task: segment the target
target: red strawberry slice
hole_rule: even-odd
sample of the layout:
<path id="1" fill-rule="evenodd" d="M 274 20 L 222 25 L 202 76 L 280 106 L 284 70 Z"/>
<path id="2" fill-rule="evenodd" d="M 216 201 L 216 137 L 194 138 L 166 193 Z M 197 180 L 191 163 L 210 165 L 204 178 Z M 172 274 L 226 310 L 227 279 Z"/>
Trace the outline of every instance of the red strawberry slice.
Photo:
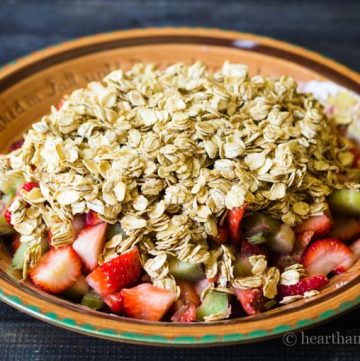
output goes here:
<path id="1" fill-rule="evenodd" d="M 136 282 L 140 278 L 141 272 L 141 264 L 138 250 L 136 247 L 103 264 L 90 273 L 87 277 L 87 281 L 90 287 L 91 287 L 100 295 L 104 297 Z"/>
<path id="2" fill-rule="evenodd" d="M 39 262 L 29 271 L 29 276 L 33 283 L 39 288 L 48 293 L 57 294 L 62 292 L 73 285 L 81 275 L 81 262 L 78 256 L 72 248 L 71 246 L 67 246 L 51 250 L 42 256 Z"/>
<path id="3" fill-rule="evenodd" d="M 20 140 L 14 142 L 10 145 L 9 150 L 12 151 L 19 149 L 23 146 L 24 142 L 24 139 L 20 139 Z"/>
<path id="4" fill-rule="evenodd" d="M 234 288 L 235 294 L 238 300 L 241 304 L 243 308 L 247 315 L 254 315 L 260 313 L 264 308 L 265 299 L 263 295 L 261 290 L 257 288 L 251 289 L 246 289 Z"/>
<path id="5" fill-rule="evenodd" d="M 243 217 L 246 209 L 246 205 L 243 206 L 239 208 L 234 208 L 229 211 L 226 218 L 226 222 L 228 227 L 229 232 L 231 241 L 236 244 L 240 242 L 241 241 L 240 224 Z"/>
<path id="6" fill-rule="evenodd" d="M 35 188 L 38 188 L 39 187 L 39 183 L 35 182 L 27 182 L 20 188 L 26 191 L 27 192 L 29 192 Z"/>
<path id="7" fill-rule="evenodd" d="M 4 217 L 6 221 L 9 225 L 12 225 L 11 220 L 12 215 L 9 209 L 9 207 L 6 210 L 5 209 Z M 10 202 L 10 206 L 9 204 L 10 207 L 11 203 Z"/>
<path id="8" fill-rule="evenodd" d="M 176 304 L 176 311 L 171 319 L 174 322 L 192 322 L 196 321 L 196 311 L 201 302 L 194 285 L 188 282 L 182 281 L 177 281 L 178 285 L 180 288 L 180 296 Z"/>
<path id="9" fill-rule="evenodd" d="M 121 292 L 124 298 L 124 311 L 127 316 L 132 318 L 153 321 L 159 321 L 165 315 L 176 299 L 176 293 L 169 290 L 159 288 L 147 283 L 144 283 L 129 289 L 123 289 Z"/>
<path id="10" fill-rule="evenodd" d="M 100 223 L 103 223 L 104 221 L 100 219 L 97 213 L 93 211 L 91 211 L 85 214 L 85 226 L 88 227 L 96 225 Z"/>
<path id="11" fill-rule="evenodd" d="M 121 314 L 123 311 L 124 303 L 124 299 L 120 290 L 116 292 L 111 294 L 103 298 L 103 300 L 111 310 L 113 313 L 117 314 Z"/>
<path id="12" fill-rule="evenodd" d="M 305 232 L 312 231 L 314 232 L 314 237 L 319 237 L 327 235 L 330 231 L 332 227 L 333 223 L 333 222 L 330 216 L 326 214 L 321 215 L 317 216 L 312 216 L 307 219 L 302 223 L 295 228 L 295 233 L 298 234 Z"/>
<path id="13" fill-rule="evenodd" d="M 330 238 L 316 241 L 309 246 L 303 254 L 301 262 L 304 266 L 308 275 L 315 275 L 320 274 L 327 275 L 331 272 L 340 273 L 344 272 L 353 264 L 354 260 L 353 254 L 350 248 L 336 239 L 331 239 Z"/>
<path id="14" fill-rule="evenodd" d="M 296 242 L 295 249 L 301 249 L 303 252 L 306 248 L 310 243 L 315 234 L 315 232 L 313 231 L 305 231 L 305 232 L 298 234 L 296 238 Z"/>
<path id="15" fill-rule="evenodd" d="M 94 226 L 85 228 L 81 231 L 76 239 L 73 244 L 73 248 L 79 256 L 83 263 L 85 272 L 89 273 L 94 270 L 98 267 L 98 259 L 104 245 L 107 227 L 107 223 L 101 223 Z"/>
<path id="16" fill-rule="evenodd" d="M 216 238 L 215 237 L 215 242 L 220 245 L 223 244 L 227 243 L 229 235 L 228 229 L 222 226 L 218 226 L 218 234 Z"/>
<path id="17" fill-rule="evenodd" d="M 343 242 L 348 242 L 352 241 L 356 239 L 360 236 L 360 221 L 358 218 L 346 217 L 347 218 L 340 217 L 342 218 L 337 218 L 334 223 L 334 226 L 330 234 L 331 238 L 335 238 Z"/>
<path id="18" fill-rule="evenodd" d="M 318 275 L 312 275 L 308 277 L 302 279 L 297 283 L 293 285 L 278 285 L 278 295 L 282 298 L 287 296 L 302 295 L 306 292 L 313 290 L 318 290 L 322 287 L 326 285 L 329 281 L 325 275 L 322 274 Z"/>
<path id="19" fill-rule="evenodd" d="M 177 310 L 171 318 L 171 321 L 175 322 L 186 323 L 191 322 L 195 322 L 197 318 L 196 316 L 197 308 L 194 304 L 182 304 Z"/>

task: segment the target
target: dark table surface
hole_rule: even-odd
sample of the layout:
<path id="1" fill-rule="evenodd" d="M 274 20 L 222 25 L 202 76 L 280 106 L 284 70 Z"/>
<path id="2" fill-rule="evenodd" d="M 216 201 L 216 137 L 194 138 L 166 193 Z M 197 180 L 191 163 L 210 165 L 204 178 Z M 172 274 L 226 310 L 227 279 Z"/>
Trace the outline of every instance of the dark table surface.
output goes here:
<path id="1" fill-rule="evenodd" d="M 215 27 L 255 33 L 289 41 L 316 51 L 335 59 L 356 70 L 360 71 L 360 0 L 298 0 L 237 0 L 160 0 L 156 1 L 144 0 L 67 0 L 32 1 L 22 0 L 0 0 L 0 66 L 35 50 L 79 36 L 128 28 L 154 26 L 180 26 Z M 156 360 L 160 361 L 193 360 L 263 360 L 267 359 L 274 360 L 360 360 L 359 345 L 322 344 L 285 346 L 281 339 L 254 344 L 227 347 L 200 349 L 178 349 L 132 346 L 95 339 L 51 326 L 24 315 L 4 304 L 0 304 L 0 361 L 65 360 Z M 360 308 L 333 321 L 305 332 L 305 336 L 337 334 L 342 336 L 357 335 L 360 339 Z M 322 338 L 317 338 L 319 344 Z"/>

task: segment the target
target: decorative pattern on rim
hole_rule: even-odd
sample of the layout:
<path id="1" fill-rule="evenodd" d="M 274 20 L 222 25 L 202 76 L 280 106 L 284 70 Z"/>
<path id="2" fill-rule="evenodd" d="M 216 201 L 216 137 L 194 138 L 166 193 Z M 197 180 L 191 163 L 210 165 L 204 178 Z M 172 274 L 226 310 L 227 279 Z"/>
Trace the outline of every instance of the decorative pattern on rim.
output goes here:
<path id="1" fill-rule="evenodd" d="M 90 324 L 79 324 L 74 319 L 68 318 L 61 318 L 55 313 L 43 313 L 40 308 L 34 305 L 23 303 L 19 297 L 7 294 L 0 288 L 0 299 L 19 310 L 40 319 L 64 328 L 74 330 L 89 335 L 102 337 L 122 341 L 136 343 L 145 342 L 160 345 L 195 345 L 202 344 L 207 345 L 223 343 L 233 343 L 252 340 L 261 339 L 266 337 L 279 335 L 285 332 L 297 330 L 300 328 L 308 327 L 317 323 L 325 321 L 334 317 L 360 304 L 360 296 L 350 301 L 343 302 L 337 309 L 329 309 L 320 314 L 316 319 L 306 319 L 298 321 L 295 326 L 285 325 L 278 326 L 269 331 L 259 329 L 248 334 L 236 333 L 226 334 L 222 336 L 207 334 L 199 338 L 192 336 L 183 336 L 172 338 L 168 338 L 161 335 L 148 335 L 137 333 L 119 333 L 111 329 L 97 328 Z"/>

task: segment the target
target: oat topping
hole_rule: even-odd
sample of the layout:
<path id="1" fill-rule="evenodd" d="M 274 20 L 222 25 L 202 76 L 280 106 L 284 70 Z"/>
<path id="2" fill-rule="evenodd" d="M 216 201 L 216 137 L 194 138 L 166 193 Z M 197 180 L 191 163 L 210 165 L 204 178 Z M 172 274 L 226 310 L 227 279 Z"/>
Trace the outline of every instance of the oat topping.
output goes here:
<path id="1" fill-rule="evenodd" d="M 327 208 L 326 197 L 336 188 L 360 189 L 359 183 L 342 183 L 339 174 L 346 173 L 352 162 L 351 154 L 333 130 L 336 122 L 325 117 L 321 105 L 312 95 L 299 93 L 296 82 L 288 75 L 280 78 L 250 77 L 245 65 L 225 63 L 220 71 L 213 73 L 201 62 L 190 65 L 179 63 L 162 70 L 153 65 L 138 64 L 128 71 L 117 70 L 108 75 L 102 83 L 90 83 L 87 88 L 77 90 L 68 96 L 60 110 L 54 108 L 27 132 L 22 148 L 0 158 L 0 191 L 14 174 L 20 174 L 28 181 L 35 181 L 40 184 L 30 192 L 25 192 L 11 205 L 12 221 L 23 242 L 29 242 L 27 265 L 35 264 L 40 256 L 39 246 L 46 228 L 50 229 L 54 247 L 72 243 L 74 231 L 71 223 L 75 215 L 95 211 L 103 221 L 113 224 L 120 222 L 124 232 L 107 242 L 100 257 L 100 262 L 106 261 L 136 245 L 139 247 L 144 268 L 155 285 L 179 292 L 175 280 L 169 273 L 169 256 L 175 256 L 181 261 L 204 264 L 207 278 L 218 276 L 215 289 L 231 292 L 231 287 L 249 288 L 262 287 L 264 295 L 271 300 L 275 297 L 277 285 L 293 285 L 305 274 L 299 264 L 282 272 L 273 267 L 268 268 L 265 256 L 256 256 L 251 259 L 253 275 L 235 279 L 233 272 L 234 253 L 227 245 L 210 250 L 207 240 L 216 238 L 219 228 L 228 210 L 246 204 L 249 211 L 261 211 L 293 226 L 312 215 L 322 214 Z M 344 123 L 348 121 L 344 113 Z"/>

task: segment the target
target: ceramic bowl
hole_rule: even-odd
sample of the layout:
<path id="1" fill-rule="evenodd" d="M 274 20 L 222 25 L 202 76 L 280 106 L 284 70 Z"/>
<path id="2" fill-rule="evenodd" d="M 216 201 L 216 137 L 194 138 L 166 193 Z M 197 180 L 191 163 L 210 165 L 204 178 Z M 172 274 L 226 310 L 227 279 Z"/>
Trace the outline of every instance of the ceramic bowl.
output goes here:
<path id="1" fill-rule="evenodd" d="M 360 94 L 359 75 L 343 66 L 312 52 L 278 41 L 248 34 L 208 29 L 171 29 L 167 28 L 124 31 L 88 37 L 58 45 L 33 54 L 4 67 L 0 72 L 0 151 L 4 152 L 13 141 L 19 138 L 24 130 L 49 111 L 50 105 L 57 104 L 63 95 L 94 80 L 99 80 L 110 71 L 119 67 L 128 68 L 135 62 L 153 62 L 162 66 L 179 61 L 190 62 L 200 59 L 213 68 L 220 67 L 225 60 L 248 64 L 252 74 L 277 75 L 289 74 L 299 81 L 319 80 L 323 81 L 330 80 Z M 360 303 L 360 261 L 344 274 L 332 278 L 330 283 L 317 297 L 292 303 L 256 316 L 204 324 L 200 323 L 184 324 L 144 322 L 93 311 L 42 292 L 26 282 L 19 285 L 5 274 L 9 261 L 9 257 L 3 246 L 0 250 L 0 299 L 12 306 L 35 317 L 61 327 L 94 336 L 119 341 L 146 344 L 195 346 L 256 341 L 318 324 L 351 309 Z"/>

